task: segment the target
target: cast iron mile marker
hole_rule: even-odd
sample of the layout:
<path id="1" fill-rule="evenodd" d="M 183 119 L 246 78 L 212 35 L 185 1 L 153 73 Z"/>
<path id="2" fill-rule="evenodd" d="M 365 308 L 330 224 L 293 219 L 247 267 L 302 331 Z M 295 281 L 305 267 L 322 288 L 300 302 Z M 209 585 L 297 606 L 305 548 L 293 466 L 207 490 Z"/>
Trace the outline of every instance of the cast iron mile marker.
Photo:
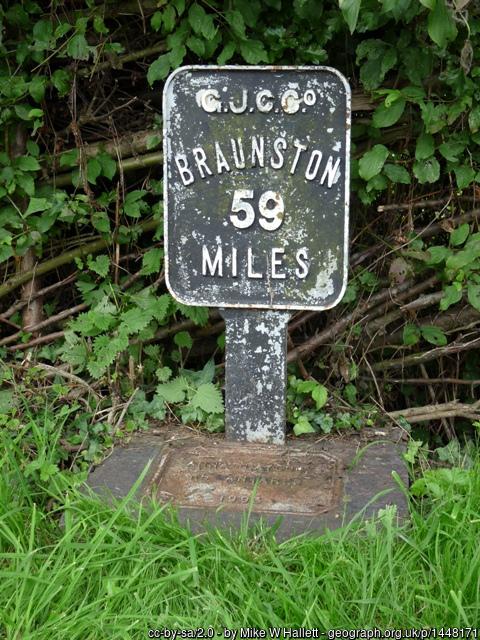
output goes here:
<path id="1" fill-rule="evenodd" d="M 286 340 L 288 319 L 292 310 L 325 310 L 340 302 L 346 286 L 348 250 L 350 91 L 347 81 L 337 70 L 326 67 L 193 66 L 180 68 L 170 75 L 164 89 L 164 149 L 166 281 L 171 294 L 182 304 L 220 307 L 226 322 L 226 437 L 231 440 L 283 444 L 285 437 Z"/>

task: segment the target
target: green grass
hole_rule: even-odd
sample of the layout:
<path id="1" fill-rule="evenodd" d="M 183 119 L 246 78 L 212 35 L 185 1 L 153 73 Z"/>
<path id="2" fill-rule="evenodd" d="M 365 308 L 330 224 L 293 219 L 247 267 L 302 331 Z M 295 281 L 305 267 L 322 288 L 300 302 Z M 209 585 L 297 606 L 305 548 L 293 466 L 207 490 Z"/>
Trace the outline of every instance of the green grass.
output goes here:
<path id="1" fill-rule="evenodd" d="M 93 497 L 82 496 L 61 474 L 45 483 L 34 474 L 25 478 L 22 434 L 14 438 L 0 428 L 0 637 L 15 639 L 57 639 L 147 638 L 148 628 L 191 628 L 212 626 L 217 632 L 225 628 L 274 626 L 331 628 L 478 627 L 480 622 L 480 465 L 460 473 L 440 486 L 443 495 L 429 501 L 422 514 L 413 504 L 411 522 L 397 527 L 393 511 L 385 510 L 375 522 L 358 523 L 318 538 L 300 537 L 278 544 L 269 529 L 242 530 L 235 535 L 214 531 L 206 535 L 192 535 L 162 508 L 136 510 L 136 516 L 128 499 L 111 508 Z M 58 518 L 64 513 L 63 526 Z"/>

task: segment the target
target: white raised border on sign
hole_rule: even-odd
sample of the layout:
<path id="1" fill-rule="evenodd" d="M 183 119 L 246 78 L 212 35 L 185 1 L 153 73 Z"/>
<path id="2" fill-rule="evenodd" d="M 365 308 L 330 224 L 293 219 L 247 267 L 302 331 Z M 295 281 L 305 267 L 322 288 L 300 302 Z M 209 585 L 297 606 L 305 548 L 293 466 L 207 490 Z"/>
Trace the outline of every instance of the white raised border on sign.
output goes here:
<path id="1" fill-rule="evenodd" d="M 170 74 L 165 83 L 163 94 L 163 137 L 164 159 L 164 216 L 165 282 L 170 293 L 179 302 L 187 306 L 199 306 L 229 308 L 247 308 L 281 310 L 309 310 L 318 311 L 325 310 L 335 307 L 343 298 L 347 286 L 348 274 L 349 224 L 350 180 L 350 141 L 351 119 L 351 90 L 348 81 L 337 69 L 326 66 L 272 66 L 226 65 L 222 66 L 212 65 L 186 65 L 178 68 Z M 281 71 L 312 72 L 326 72 L 337 76 L 341 81 L 345 89 L 346 108 L 345 133 L 345 180 L 344 253 L 344 267 L 342 287 L 338 296 L 334 301 L 327 305 L 317 305 L 313 306 L 303 305 L 260 304 L 256 303 L 235 304 L 221 301 L 217 304 L 202 300 L 183 300 L 175 291 L 169 279 L 168 209 L 168 179 L 166 146 L 169 140 L 169 120 L 168 97 L 170 86 L 177 75 L 189 71 L 259 71 L 276 73 Z"/>

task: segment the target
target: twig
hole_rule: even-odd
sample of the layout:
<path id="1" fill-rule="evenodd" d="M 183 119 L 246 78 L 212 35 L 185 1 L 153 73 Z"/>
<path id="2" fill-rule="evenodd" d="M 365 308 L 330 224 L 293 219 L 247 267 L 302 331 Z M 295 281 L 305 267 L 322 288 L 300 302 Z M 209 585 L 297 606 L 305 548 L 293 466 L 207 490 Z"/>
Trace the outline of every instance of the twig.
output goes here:
<path id="1" fill-rule="evenodd" d="M 412 287 L 412 282 L 406 282 L 395 287 L 384 290 L 374 295 L 368 300 L 358 305 L 353 311 L 319 333 L 289 352 L 287 358 L 287 362 L 292 362 L 297 360 L 298 356 L 304 356 L 312 353 L 320 346 L 324 344 L 338 334 L 344 331 L 352 322 L 356 321 L 364 323 L 370 319 L 384 313 L 385 309 L 400 301 L 417 295 L 424 290 L 432 286 L 438 282 L 438 276 L 433 276 L 426 281 Z M 372 312 L 366 315 L 367 310 Z"/>
<path id="2" fill-rule="evenodd" d="M 455 342 L 445 346 L 432 349 L 428 351 L 411 355 L 396 359 L 381 361 L 373 364 L 372 368 L 376 371 L 383 371 L 391 369 L 402 369 L 410 366 L 414 366 L 437 359 L 438 357 L 457 353 L 480 346 L 480 337 L 466 343 Z"/>
<path id="3" fill-rule="evenodd" d="M 35 333 L 41 331 L 41 330 L 66 318 L 76 314 L 88 308 L 89 305 L 85 303 L 80 304 L 65 310 L 31 326 L 27 326 L 22 330 L 16 333 L 6 337 L 0 340 L 0 346 L 4 346 L 12 343 L 19 339 L 23 333 Z"/>
<path id="4" fill-rule="evenodd" d="M 36 270 L 32 270 L 21 274 L 16 275 L 0 286 L 0 298 L 4 297 L 30 279 L 35 271 L 38 276 L 49 272 L 65 264 L 72 262 L 76 259 L 95 253 L 105 248 L 116 240 L 115 234 L 95 241 L 64 253 L 58 256 L 37 265 Z M 149 220 L 139 225 L 142 233 L 155 230 L 160 223 L 156 220 Z"/>
<path id="5" fill-rule="evenodd" d="M 477 419 L 480 415 L 480 401 L 470 404 L 460 403 L 456 400 L 448 403 L 429 405 L 418 407 L 408 408 L 401 410 L 387 413 L 388 417 L 395 420 L 402 417 L 411 423 L 422 422 L 436 420 L 443 418 L 463 417 L 467 419 Z"/>
<path id="6" fill-rule="evenodd" d="M 36 362 L 32 367 L 34 369 L 40 369 L 46 372 L 47 377 L 59 376 L 71 381 L 87 389 L 91 393 L 97 397 L 101 397 L 88 383 L 79 377 L 71 373 L 57 367 L 50 365 Z"/>

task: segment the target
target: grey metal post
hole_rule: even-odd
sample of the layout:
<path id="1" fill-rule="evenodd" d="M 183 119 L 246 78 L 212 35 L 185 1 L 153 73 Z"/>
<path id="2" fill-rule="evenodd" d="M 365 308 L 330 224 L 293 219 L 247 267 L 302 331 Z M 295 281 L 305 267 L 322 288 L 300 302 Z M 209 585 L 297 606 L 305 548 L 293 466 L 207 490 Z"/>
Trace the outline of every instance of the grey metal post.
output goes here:
<path id="1" fill-rule="evenodd" d="M 226 436 L 228 440 L 275 444 L 283 444 L 285 440 L 285 425 L 287 324 L 291 313 L 283 311 L 272 311 L 244 309 L 221 309 L 226 324 L 225 421 Z"/>

